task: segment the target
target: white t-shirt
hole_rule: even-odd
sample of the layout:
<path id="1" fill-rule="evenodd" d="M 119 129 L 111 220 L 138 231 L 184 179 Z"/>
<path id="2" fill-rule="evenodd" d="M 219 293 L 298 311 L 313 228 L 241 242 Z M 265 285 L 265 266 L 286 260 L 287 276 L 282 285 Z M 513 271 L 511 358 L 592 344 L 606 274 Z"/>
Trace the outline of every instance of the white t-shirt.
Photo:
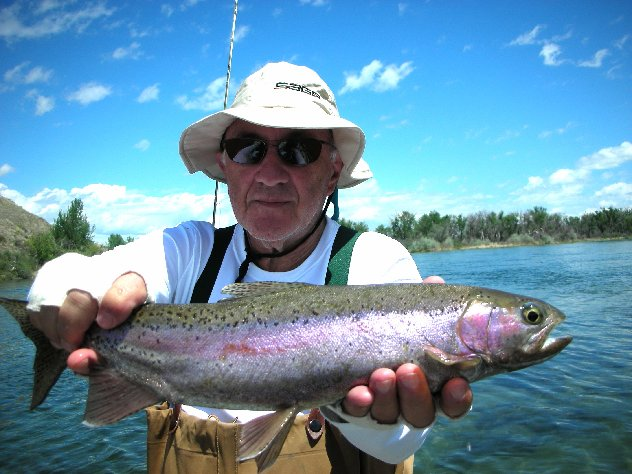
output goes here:
<path id="1" fill-rule="evenodd" d="M 189 302 L 195 285 L 210 256 L 214 240 L 214 228 L 207 222 L 189 221 L 175 227 L 151 233 L 131 243 L 93 257 L 87 257 L 75 254 L 66 254 L 46 264 L 38 273 L 29 293 L 29 309 L 37 311 L 41 305 L 60 306 L 69 290 L 78 289 L 88 292 L 99 301 L 117 277 L 128 272 L 135 272 L 142 276 L 147 286 L 148 302 L 185 304 Z M 354 246 L 348 274 L 348 285 L 422 282 L 413 259 L 403 246 L 393 239 L 375 232 L 365 232 L 359 237 Z M 397 463 L 411 455 L 421 446 L 429 430 L 415 429 L 401 420 L 400 424 L 388 425 L 378 424 L 369 417 L 357 418 L 347 416 L 334 404 L 333 409 L 349 423 L 335 423 L 346 438 L 360 449 L 375 457 L 390 463 Z M 314 252 L 298 267 L 287 272 L 268 272 L 251 263 L 243 282 L 260 281 L 296 282 L 323 284 L 334 239 L 339 225 L 328 218 L 325 230 Z M 226 297 L 219 289 L 233 282 L 238 269 L 246 257 L 243 228 L 238 224 L 226 252 L 210 302 Z M 222 410 L 184 406 L 186 413 L 207 417 L 211 412 L 223 421 L 232 421 L 237 417 L 242 423 L 268 412 L 236 410 Z"/>

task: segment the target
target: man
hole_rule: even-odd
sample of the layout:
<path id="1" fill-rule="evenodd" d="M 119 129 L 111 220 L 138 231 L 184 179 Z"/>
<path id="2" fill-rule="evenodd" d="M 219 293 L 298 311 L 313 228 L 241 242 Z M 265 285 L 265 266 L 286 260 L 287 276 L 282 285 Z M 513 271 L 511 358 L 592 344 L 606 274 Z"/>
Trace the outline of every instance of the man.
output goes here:
<path id="1" fill-rule="evenodd" d="M 85 332 L 93 322 L 110 329 L 126 319 L 133 308 L 147 301 L 162 303 L 188 303 L 202 294 L 202 301 L 215 302 L 222 298 L 221 288 L 236 281 L 274 281 L 325 284 L 328 263 L 339 225 L 325 216 L 326 203 L 336 188 L 354 186 L 372 176 L 367 164 L 361 159 L 365 141 L 361 128 L 339 116 L 333 93 L 313 70 L 285 63 L 268 64 L 247 78 L 238 91 L 231 108 L 204 118 L 184 130 L 180 142 L 180 154 L 189 172 L 202 171 L 212 178 L 226 182 L 237 224 L 220 257 L 211 255 L 219 232 L 206 222 L 187 222 L 92 258 L 68 254 L 48 263 L 39 273 L 29 294 L 33 321 L 55 345 L 71 351 L 67 365 L 77 373 L 87 374 L 99 356 L 91 350 L 80 348 Z M 436 409 L 422 370 L 411 363 L 394 369 L 386 368 L 375 370 L 366 384 L 353 387 L 342 402 L 326 410 L 337 430 L 326 436 L 329 444 L 334 438 L 386 463 L 396 464 L 411 456 L 423 442 L 428 426 L 433 422 Z M 397 241 L 370 231 L 357 238 L 348 268 L 347 284 L 373 284 L 395 282 L 422 282 L 412 258 Z M 472 393 L 464 379 L 449 380 L 439 397 L 440 409 L 450 417 L 461 417 L 471 406 Z M 184 406 L 184 419 L 213 417 L 223 422 L 247 422 L 261 413 Z M 217 263 L 208 283 L 200 278 L 208 261 Z M 327 448 L 332 469 L 344 461 Z M 305 462 L 293 454 L 284 466 Z M 310 451 L 312 442 L 301 441 L 306 446 L 298 451 Z M 180 461 L 168 461 L 165 455 L 164 465 L 176 466 Z M 229 448 L 220 446 L 219 436 L 217 457 Z M 359 461 L 358 470 L 366 469 L 365 461 Z M 301 437 L 299 428 L 289 439 Z M 163 448 L 168 450 L 170 441 L 164 439 Z M 153 428 L 150 410 L 150 441 Z M 181 423 L 179 432 L 188 429 Z"/>

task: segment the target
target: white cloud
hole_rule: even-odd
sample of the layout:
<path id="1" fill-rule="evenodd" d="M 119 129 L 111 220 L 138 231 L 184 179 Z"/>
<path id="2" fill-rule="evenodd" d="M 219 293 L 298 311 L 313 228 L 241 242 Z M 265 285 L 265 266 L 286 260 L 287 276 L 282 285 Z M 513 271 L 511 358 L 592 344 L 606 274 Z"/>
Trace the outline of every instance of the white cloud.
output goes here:
<path id="1" fill-rule="evenodd" d="M 602 170 L 615 168 L 629 161 L 632 161 L 632 142 L 625 141 L 621 145 L 617 146 L 604 148 L 589 156 L 583 157 L 579 160 L 579 167 L 588 170 Z"/>
<path id="2" fill-rule="evenodd" d="M 408 4 L 406 3 L 398 3 L 398 12 L 400 16 L 403 16 L 406 12 L 408 8 Z"/>
<path id="3" fill-rule="evenodd" d="M 340 90 L 340 94 L 360 89 L 365 88 L 378 92 L 383 92 L 397 87 L 400 81 L 409 75 L 413 70 L 412 62 L 405 62 L 398 66 L 394 64 L 389 65 L 385 67 L 382 62 L 376 59 L 362 68 L 360 74 L 345 73 L 346 78 L 344 87 Z"/>
<path id="4" fill-rule="evenodd" d="M 37 116 L 41 116 L 53 110 L 55 106 L 55 99 L 52 97 L 43 96 L 38 94 L 35 99 L 36 101 L 36 108 L 35 113 Z"/>
<path id="5" fill-rule="evenodd" d="M 324 6 L 328 4 L 328 0 L 300 0 L 301 5 L 309 5 L 317 7 Z"/>
<path id="6" fill-rule="evenodd" d="M 628 34 L 625 35 L 614 42 L 615 47 L 618 49 L 623 49 L 625 45 L 630 38 L 632 38 L 632 35 Z"/>
<path id="7" fill-rule="evenodd" d="M 526 185 L 512 194 L 516 203 L 525 206 L 544 206 L 549 208 L 562 209 L 568 214 L 580 214 L 590 207 L 597 208 L 605 206 L 624 207 L 632 205 L 632 185 L 622 182 L 601 185 L 601 189 L 595 191 L 594 187 L 599 178 L 602 182 L 612 178 L 616 173 L 603 173 L 598 178 L 593 176 L 593 170 L 610 170 L 621 166 L 632 159 L 632 143 L 626 141 L 617 146 L 603 148 L 588 156 L 580 158 L 574 168 L 562 168 L 551 173 L 547 180 L 537 177 L 529 177 Z"/>
<path id="8" fill-rule="evenodd" d="M 578 160 L 576 168 L 572 169 L 566 168 L 558 169 L 549 176 L 549 183 L 554 185 L 580 183 L 588 181 L 593 170 L 607 170 L 619 167 L 628 161 L 632 161 L 632 143 L 626 141 L 618 146 L 604 148 L 599 150 L 591 155 L 583 157 Z"/>
<path id="9" fill-rule="evenodd" d="M 137 59 L 141 57 L 143 53 L 138 42 L 133 42 L 127 47 L 120 47 L 116 49 L 112 54 L 112 58 L 116 60 L 127 59 Z"/>
<path id="10" fill-rule="evenodd" d="M 145 151 L 149 149 L 150 145 L 150 141 L 146 139 L 142 139 L 134 145 L 134 148 L 144 152 Z"/>
<path id="11" fill-rule="evenodd" d="M 589 60 L 581 61 L 577 65 L 581 67 L 597 68 L 602 67 L 603 59 L 610 54 L 608 49 L 601 49 L 595 53 L 593 57 Z"/>
<path id="12" fill-rule="evenodd" d="M 6 163 L 1 165 L 0 166 L 0 176 L 3 176 L 8 174 L 14 171 L 14 168 L 8 164 Z"/>
<path id="13" fill-rule="evenodd" d="M 160 91 L 158 82 L 152 85 L 145 88 L 140 94 L 137 99 L 137 102 L 142 103 L 150 102 L 151 101 L 158 100 Z"/>
<path id="14" fill-rule="evenodd" d="M 241 25 L 243 26 L 239 26 L 235 29 L 234 42 L 238 42 L 242 40 L 246 37 L 250 30 L 250 27 L 246 25 Z"/>
<path id="15" fill-rule="evenodd" d="M 564 61 L 558 59 L 561 53 L 561 49 L 560 46 L 554 43 L 546 43 L 542 48 L 539 54 L 543 59 L 544 64 L 548 66 L 557 66 L 561 65 Z"/>
<path id="16" fill-rule="evenodd" d="M 379 60 L 373 60 L 371 63 L 363 67 L 359 75 L 355 74 L 346 74 L 346 80 L 344 85 L 340 92 L 341 94 L 369 86 L 374 83 L 376 75 L 383 66 Z"/>
<path id="17" fill-rule="evenodd" d="M 33 20 L 29 7 L 23 8 L 24 2 L 16 2 L 11 5 L 0 10 L 0 36 L 7 41 L 12 41 L 26 39 L 32 39 L 59 34 L 68 31 L 73 30 L 80 33 L 84 31 L 96 20 L 112 15 L 115 9 L 106 7 L 105 3 L 99 2 L 89 3 L 80 2 L 74 7 L 73 2 L 64 2 L 64 8 L 58 8 L 62 4 L 54 1 L 46 1 L 40 5 L 39 11 L 40 15 Z"/>
<path id="18" fill-rule="evenodd" d="M 536 38 L 541 30 L 544 29 L 544 25 L 536 25 L 533 29 L 528 32 L 524 33 L 511 41 L 508 45 L 515 46 L 519 46 L 536 44 L 537 42 Z"/>
<path id="19" fill-rule="evenodd" d="M 28 85 L 38 83 L 47 83 L 54 71 L 38 66 L 34 67 L 27 71 L 29 63 L 28 61 L 20 64 L 11 69 L 7 70 L 4 74 L 4 80 L 9 83 L 18 84 L 26 84 Z"/>
<path id="20" fill-rule="evenodd" d="M 576 125 L 572 122 L 568 122 L 565 126 L 557 128 L 553 130 L 546 130 L 541 132 L 538 136 L 538 138 L 543 139 L 549 138 L 554 135 L 563 135 L 575 126 Z"/>
<path id="21" fill-rule="evenodd" d="M 399 82 L 409 75 L 413 71 L 412 62 L 406 62 L 398 66 L 393 64 L 386 67 L 383 72 L 379 76 L 374 88 L 378 92 L 382 92 L 388 90 L 397 88 Z"/>
<path id="22" fill-rule="evenodd" d="M 180 10 L 184 11 L 187 10 L 187 9 L 195 6 L 203 0 L 184 0 L 180 5 Z"/>
<path id="23" fill-rule="evenodd" d="M 162 4 L 161 7 L 161 13 L 167 17 L 171 17 L 175 11 L 173 7 L 168 4 Z"/>
<path id="24" fill-rule="evenodd" d="M 525 187 L 525 189 L 531 190 L 540 187 L 544 182 L 543 178 L 542 178 L 538 176 L 532 176 L 528 178 L 528 183 Z"/>
<path id="25" fill-rule="evenodd" d="M 48 97 L 40 94 L 37 89 L 31 89 L 26 95 L 26 97 L 35 101 L 35 116 L 41 116 L 53 110 L 55 106 L 55 99 L 52 97 Z"/>
<path id="26" fill-rule="evenodd" d="M 67 96 L 67 100 L 80 103 L 82 105 L 87 105 L 91 103 L 100 101 L 104 99 L 112 93 L 111 87 L 94 82 L 90 82 L 82 85 L 78 89 Z"/>
<path id="27" fill-rule="evenodd" d="M 632 201 L 632 184 L 622 182 L 618 182 L 604 187 L 600 190 L 594 193 L 597 197 L 608 196 L 613 196 L 611 195 L 619 196 L 627 198 L 628 201 Z"/>
<path id="28" fill-rule="evenodd" d="M 225 83 L 225 78 L 221 77 L 214 80 L 204 88 L 199 88 L 194 91 L 196 95 L 192 97 L 186 95 L 182 95 L 177 98 L 176 101 L 184 110 L 194 110 L 209 111 L 218 110 L 223 107 Z"/>
<path id="29" fill-rule="evenodd" d="M 43 0 L 35 7 L 35 13 L 40 15 L 52 10 L 59 8 L 63 6 L 63 2 L 59 0 Z"/>
<path id="30" fill-rule="evenodd" d="M 100 242 L 105 242 L 110 234 L 115 233 L 134 237 L 145 234 L 153 230 L 169 227 L 190 219 L 208 220 L 212 218 L 213 199 L 209 199 L 209 194 L 198 195 L 190 193 L 179 193 L 160 196 L 144 194 L 119 185 L 91 184 L 81 188 L 65 189 L 44 189 L 32 196 L 26 196 L 0 183 L 0 194 L 12 200 L 25 209 L 51 222 L 56 218 L 60 210 L 66 209 L 74 198 L 80 198 L 84 204 L 84 210 L 90 224 L 95 225 L 95 239 Z M 229 202 L 227 194 L 221 190 L 219 197 L 219 208 L 217 224 L 223 226 L 234 223 L 232 212 L 225 210 L 229 208 Z"/>
<path id="31" fill-rule="evenodd" d="M 549 182 L 552 184 L 571 184 L 584 179 L 588 174 L 587 170 L 583 169 L 570 169 L 564 168 L 556 171 L 549 176 Z"/>

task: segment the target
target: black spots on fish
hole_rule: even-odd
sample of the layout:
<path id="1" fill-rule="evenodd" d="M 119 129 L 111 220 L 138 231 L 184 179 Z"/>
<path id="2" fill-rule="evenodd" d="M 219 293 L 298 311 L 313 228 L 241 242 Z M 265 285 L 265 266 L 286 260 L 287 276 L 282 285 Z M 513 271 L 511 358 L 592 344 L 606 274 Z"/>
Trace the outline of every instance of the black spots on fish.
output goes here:
<path id="1" fill-rule="evenodd" d="M 181 324 L 181 328 L 187 330 L 191 331 L 194 329 L 194 325 L 193 324 L 186 321 L 183 321 Z M 174 324 L 172 327 L 172 329 L 176 329 L 177 327 L 178 326 Z"/>

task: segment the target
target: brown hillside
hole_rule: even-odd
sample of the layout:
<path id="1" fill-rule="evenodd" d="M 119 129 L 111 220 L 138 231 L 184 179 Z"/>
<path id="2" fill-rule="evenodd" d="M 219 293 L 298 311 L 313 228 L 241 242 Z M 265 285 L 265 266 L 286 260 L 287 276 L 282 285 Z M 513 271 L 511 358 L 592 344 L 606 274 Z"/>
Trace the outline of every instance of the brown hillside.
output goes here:
<path id="1" fill-rule="evenodd" d="M 0 251 L 15 251 L 23 249 L 25 243 L 28 238 L 39 233 L 45 232 L 50 228 L 50 224 L 43 219 L 25 210 L 9 199 L 0 196 Z"/>

